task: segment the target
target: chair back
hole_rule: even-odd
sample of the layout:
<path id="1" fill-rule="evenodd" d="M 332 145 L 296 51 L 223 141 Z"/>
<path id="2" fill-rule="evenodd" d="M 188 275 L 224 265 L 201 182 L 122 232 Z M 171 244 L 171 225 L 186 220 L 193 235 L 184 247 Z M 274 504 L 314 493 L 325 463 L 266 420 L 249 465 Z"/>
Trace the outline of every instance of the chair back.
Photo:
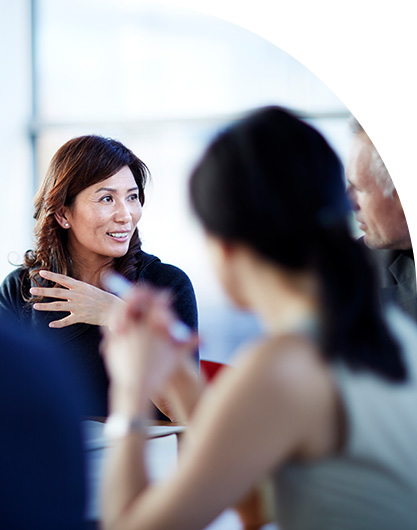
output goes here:
<path id="1" fill-rule="evenodd" d="M 222 363 L 213 361 L 205 360 L 200 360 L 200 368 L 206 377 L 208 382 L 211 382 L 222 368 L 229 365 Z"/>

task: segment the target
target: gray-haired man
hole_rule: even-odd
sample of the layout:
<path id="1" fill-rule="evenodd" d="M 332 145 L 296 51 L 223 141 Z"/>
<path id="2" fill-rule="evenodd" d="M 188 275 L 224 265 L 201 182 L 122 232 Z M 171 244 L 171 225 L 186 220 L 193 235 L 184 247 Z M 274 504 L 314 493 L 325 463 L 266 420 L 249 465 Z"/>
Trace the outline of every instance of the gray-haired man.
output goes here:
<path id="1" fill-rule="evenodd" d="M 380 297 L 382 303 L 393 301 L 400 305 L 404 311 L 417 320 L 417 302 L 415 265 L 410 235 L 401 203 L 394 185 L 385 165 L 371 141 L 358 122 L 353 121 L 352 126 L 355 134 L 353 139 L 347 171 L 348 183 L 348 191 L 351 198 L 359 227 L 364 233 L 363 241 L 369 249 L 376 266 L 380 283 Z"/>

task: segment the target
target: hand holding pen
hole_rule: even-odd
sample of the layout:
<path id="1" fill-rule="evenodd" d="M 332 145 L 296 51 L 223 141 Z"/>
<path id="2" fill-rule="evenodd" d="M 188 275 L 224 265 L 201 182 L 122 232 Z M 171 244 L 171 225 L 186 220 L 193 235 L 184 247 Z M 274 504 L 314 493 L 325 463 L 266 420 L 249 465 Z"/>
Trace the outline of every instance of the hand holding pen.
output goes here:
<path id="1" fill-rule="evenodd" d="M 123 276 L 114 272 L 104 274 L 103 282 L 107 290 L 126 301 L 132 293 L 135 285 L 130 282 Z M 177 318 L 170 323 L 168 330 L 171 337 L 178 342 L 187 342 L 192 336 L 192 330 Z M 134 301 L 131 309 L 138 318 L 142 312 L 143 312 L 151 294 L 149 290 L 146 287 L 142 289 L 142 296 Z M 162 297 L 166 294 L 160 291 L 159 296 Z"/>

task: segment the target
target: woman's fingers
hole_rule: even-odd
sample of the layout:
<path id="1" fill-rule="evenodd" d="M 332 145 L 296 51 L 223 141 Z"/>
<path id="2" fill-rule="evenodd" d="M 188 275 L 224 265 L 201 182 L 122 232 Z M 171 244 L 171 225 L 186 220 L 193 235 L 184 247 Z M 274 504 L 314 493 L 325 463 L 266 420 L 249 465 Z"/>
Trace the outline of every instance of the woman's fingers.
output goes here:
<path id="1" fill-rule="evenodd" d="M 57 302 L 39 303 L 35 303 L 33 306 L 35 310 L 42 311 L 55 311 L 68 312 L 72 310 L 71 304 L 66 301 L 62 301 L 64 302 Z"/>
<path id="2" fill-rule="evenodd" d="M 70 299 L 73 293 L 67 289 L 57 288 L 35 287 L 30 288 L 30 294 L 43 297 L 54 298 L 58 298 L 66 300 Z"/>
<path id="3" fill-rule="evenodd" d="M 95 325 L 107 326 L 109 319 L 109 312 L 111 308 L 116 302 L 122 303 L 119 298 L 99 288 L 82 281 L 76 280 L 67 276 L 47 271 L 40 271 L 41 276 L 50 281 L 63 285 L 63 287 L 33 287 L 29 290 L 32 295 L 47 298 L 57 299 L 57 302 L 38 302 L 34 304 L 34 309 L 41 311 L 58 311 L 71 312 L 72 317 L 69 321 L 65 321 L 65 325 L 69 325 L 77 323 L 84 323 Z"/>
<path id="4" fill-rule="evenodd" d="M 61 328 L 69 326 L 75 323 L 72 313 L 64 318 L 56 321 L 53 321 L 49 323 L 49 327 L 54 328 Z"/>
<path id="5" fill-rule="evenodd" d="M 46 270 L 40 270 L 39 273 L 40 276 L 50 281 L 52 281 L 70 289 L 75 287 L 77 284 L 82 283 L 75 279 L 65 275 L 51 272 Z"/>
<path id="6" fill-rule="evenodd" d="M 155 334 L 163 335 L 173 341 L 187 343 L 189 338 L 186 332 L 180 339 L 172 332 L 182 324 L 177 322 L 171 307 L 172 300 L 169 291 L 163 290 L 155 290 L 147 286 L 134 286 L 125 297 L 126 305 L 118 298 L 118 304 L 115 303 L 116 298 L 107 292 L 64 275 L 41 270 L 40 275 L 46 279 L 62 285 L 67 288 L 51 287 L 32 287 L 29 292 L 33 295 L 48 298 L 55 298 L 59 300 L 52 302 L 38 302 L 33 305 L 35 310 L 49 312 L 70 312 L 68 316 L 63 319 L 51 322 L 49 326 L 57 328 L 71 325 L 80 322 L 109 326 L 115 334 L 123 334 L 132 325 L 136 326 L 141 322 L 146 324 Z"/>

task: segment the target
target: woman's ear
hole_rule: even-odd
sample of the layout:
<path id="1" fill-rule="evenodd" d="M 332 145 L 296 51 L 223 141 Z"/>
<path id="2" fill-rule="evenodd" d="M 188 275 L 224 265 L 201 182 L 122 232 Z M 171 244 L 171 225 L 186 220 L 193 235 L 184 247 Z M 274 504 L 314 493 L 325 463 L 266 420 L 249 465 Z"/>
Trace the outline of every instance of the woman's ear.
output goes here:
<path id="1" fill-rule="evenodd" d="M 56 220 L 62 228 L 66 229 L 70 228 L 70 225 L 67 218 L 67 212 L 66 208 L 62 208 L 54 214 Z"/>
<path id="2" fill-rule="evenodd" d="M 210 234 L 206 234 L 206 239 L 209 255 L 216 275 L 224 291 L 235 305 L 243 309 L 248 309 L 244 295 L 243 284 L 241 280 L 245 269 L 244 264 L 246 261 L 245 257 L 248 252 L 243 245 L 227 241 Z"/>
<path id="3" fill-rule="evenodd" d="M 230 257 L 232 253 L 233 248 L 231 244 L 217 237 L 210 234 L 206 233 L 206 239 L 207 247 L 213 263 L 215 270 L 221 270 Z"/>

